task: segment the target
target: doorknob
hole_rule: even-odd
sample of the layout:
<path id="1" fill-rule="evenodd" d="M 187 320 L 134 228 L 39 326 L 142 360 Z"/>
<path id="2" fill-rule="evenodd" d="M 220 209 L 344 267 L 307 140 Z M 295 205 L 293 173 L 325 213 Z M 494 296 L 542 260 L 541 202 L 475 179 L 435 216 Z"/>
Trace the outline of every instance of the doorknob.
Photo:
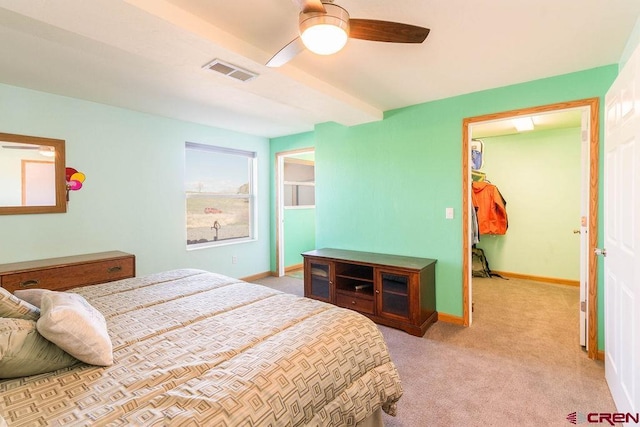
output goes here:
<path id="1" fill-rule="evenodd" d="M 606 249 L 602 248 L 595 248 L 594 251 L 595 255 L 600 256 L 606 257 L 607 253 Z"/>
<path id="2" fill-rule="evenodd" d="M 581 231 L 578 229 L 574 229 L 573 232 L 573 234 L 581 234 Z"/>

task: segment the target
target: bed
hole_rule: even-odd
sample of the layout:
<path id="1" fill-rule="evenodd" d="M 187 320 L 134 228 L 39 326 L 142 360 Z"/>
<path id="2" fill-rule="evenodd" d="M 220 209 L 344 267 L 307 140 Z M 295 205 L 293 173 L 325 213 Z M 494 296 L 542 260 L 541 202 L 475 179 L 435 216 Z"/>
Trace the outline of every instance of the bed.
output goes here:
<path id="1" fill-rule="evenodd" d="M 0 380 L 0 413 L 9 427 L 28 425 L 98 425 L 283 426 L 306 425 L 329 426 L 381 424 L 381 411 L 395 416 L 397 402 L 402 394 L 400 379 L 378 328 L 369 320 L 356 312 L 201 270 L 181 269 L 146 276 L 79 288 L 68 291 L 80 295 L 104 316 L 112 347 L 113 365 L 95 366 L 83 363 L 44 374 Z"/>

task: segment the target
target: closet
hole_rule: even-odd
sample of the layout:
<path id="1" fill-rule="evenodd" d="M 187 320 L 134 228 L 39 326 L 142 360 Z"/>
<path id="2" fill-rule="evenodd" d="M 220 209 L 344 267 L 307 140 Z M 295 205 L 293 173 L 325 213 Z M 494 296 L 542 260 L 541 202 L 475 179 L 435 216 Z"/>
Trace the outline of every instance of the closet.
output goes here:
<path id="1" fill-rule="evenodd" d="M 478 139 L 473 139 L 471 145 L 472 172 L 471 195 L 472 200 L 471 209 L 472 227 L 471 225 L 472 239 L 472 275 L 478 277 L 490 277 L 491 273 L 484 250 L 476 246 L 480 241 L 482 235 L 505 235 L 508 228 L 508 219 L 505 200 L 497 187 L 487 179 L 486 172 L 481 170 L 484 164 L 484 142 Z"/>

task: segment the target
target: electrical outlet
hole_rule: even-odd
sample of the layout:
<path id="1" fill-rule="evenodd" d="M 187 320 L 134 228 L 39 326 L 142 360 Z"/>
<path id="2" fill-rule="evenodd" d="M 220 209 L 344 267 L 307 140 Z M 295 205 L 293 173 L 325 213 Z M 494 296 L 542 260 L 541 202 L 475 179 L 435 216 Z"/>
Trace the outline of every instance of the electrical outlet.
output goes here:
<path id="1" fill-rule="evenodd" d="M 454 217 L 454 208 L 446 208 L 445 213 L 445 218 L 448 219 L 453 219 Z"/>
<path id="2" fill-rule="evenodd" d="M 237 260 L 238 260 L 237 256 L 233 255 L 235 256 L 232 256 L 232 264 L 237 264 Z"/>

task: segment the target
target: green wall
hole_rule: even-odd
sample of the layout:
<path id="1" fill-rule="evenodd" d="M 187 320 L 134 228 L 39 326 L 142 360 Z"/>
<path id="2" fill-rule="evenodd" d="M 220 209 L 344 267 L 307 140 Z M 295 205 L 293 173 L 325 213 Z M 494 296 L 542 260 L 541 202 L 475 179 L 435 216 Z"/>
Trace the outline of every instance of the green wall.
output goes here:
<path id="1" fill-rule="evenodd" d="M 284 209 L 284 231 L 285 235 L 284 262 L 285 267 L 293 266 L 302 263 L 303 259 L 300 253 L 315 249 L 315 223 L 316 217 L 315 212 L 315 208 L 294 208 L 292 209 Z"/>
<path id="2" fill-rule="evenodd" d="M 536 131 L 490 138 L 481 138 L 484 143 L 484 164 L 481 170 L 492 184 L 496 185 L 506 201 L 509 226 L 506 235 L 481 235 L 478 247 L 484 249 L 490 268 L 494 270 L 535 276 L 580 281 L 580 236 L 571 231 L 580 228 L 581 177 L 581 128 L 576 128 Z"/>
<path id="3" fill-rule="evenodd" d="M 82 190 L 71 193 L 67 214 L 12 215 L 0 216 L 0 263 L 13 262 L 113 250 L 122 250 L 136 255 L 138 275 L 181 267 L 201 268 L 235 277 L 244 277 L 269 270 L 269 146 L 268 139 L 160 117 L 90 102 L 0 84 L 0 128 L 2 132 L 64 139 L 66 144 L 67 165 L 85 173 L 87 177 Z M 184 141 L 241 148 L 258 152 L 258 237 L 254 242 L 190 251 L 186 250 L 184 179 Z M 237 263 L 232 265 L 232 256 L 237 256 Z"/>
<path id="4" fill-rule="evenodd" d="M 462 225 L 461 221 L 462 181 L 461 159 L 462 119 L 473 116 L 590 97 L 603 97 L 618 72 L 616 65 L 436 101 L 387 112 L 383 121 L 348 128 L 330 123 L 318 125 L 315 131 L 271 140 L 248 135 L 0 84 L 0 124 L 3 132 L 58 138 L 67 140 L 67 164 L 87 174 L 84 189 L 72 194 L 67 214 L 0 216 L 0 263 L 118 249 L 137 254 L 138 275 L 179 267 L 204 268 L 239 278 L 275 269 L 275 223 L 268 220 L 274 217 L 274 160 L 276 152 L 309 147 L 316 148 L 316 246 L 353 249 L 437 258 L 437 310 L 453 315 L 462 316 Z M 185 248 L 183 177 L 185 140 L 258 151 L 258 241 L 189 252 Z M 602 278 L 599 282 L 599 346 L 603 345 Z M 446 207 L 455 208 L 455 220 L 444 219 Z M 232 255 L 238 256 L 238 264 L 231 264 Z M 602 237 L 602 212 L 598 234 Z"/>
<path id="5" fill-rule="evenodd" d="M 462 123 L 464 118 L 517 109 L 595 97 L 603 98 L 617 74 L 617 64 L 426 103 L 387 112 L 383 121 L 348 128 L 334 123 L 325 123 L 317 126 L 313 135 L 305 134 L 272 140 L 279 150 L 314 143 L 316 150 L 316 246 L 349 249 L 433 258 L 437 258 L 437 308 L 440 312 L 462 317 L 462 151 Z M 599 347 L 603 345 L 602 265 L 599 265 L 598 315 Z M 453 207 L 456 214 L 453 220 L 444 219 L 446 207 Z M 600 213 L 599 236 L 602 236 L 602 213 Z"/>

